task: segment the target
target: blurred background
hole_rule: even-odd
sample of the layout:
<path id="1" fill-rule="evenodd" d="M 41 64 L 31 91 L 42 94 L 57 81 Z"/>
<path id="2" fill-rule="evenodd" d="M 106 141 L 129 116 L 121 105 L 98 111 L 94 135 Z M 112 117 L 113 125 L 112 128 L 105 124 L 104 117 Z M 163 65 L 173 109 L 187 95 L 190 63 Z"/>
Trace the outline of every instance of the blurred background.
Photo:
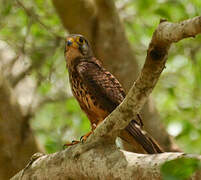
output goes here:
<path id="1" fill-rule="evenodd" d="M 71 94 L 64 57 L 64 38 L 70 33 L 77 33 L 85 35 L 91 43 L 96 56 L 103 61 L 104 66 L 114 74 L 128 91 L 140 71 L 145 59 L 147 49 L 153 33 L 162 18 L 175 22 L 200 15 L 201 9 L 201 0 L 117 0 L 113 1 L 101 0 L 33 0 L 0 0 L 0 145 L 0 179 L 7 179 L 25 166 L 32 154 L 39 151 L 50 153 L 62 150 L 63 144 L 79 138 L 90 130 L 90 125 L 88 119 L 80 109 L 78 104 Z M 167 151 L 174 150 L 178 148 L 187 153 L 201 153 L 201 36 L 194 38 L 183 40 L 171 47 L 166 67 L 150 99 L 141 112 L 146 129 L 158 140 Z"/>

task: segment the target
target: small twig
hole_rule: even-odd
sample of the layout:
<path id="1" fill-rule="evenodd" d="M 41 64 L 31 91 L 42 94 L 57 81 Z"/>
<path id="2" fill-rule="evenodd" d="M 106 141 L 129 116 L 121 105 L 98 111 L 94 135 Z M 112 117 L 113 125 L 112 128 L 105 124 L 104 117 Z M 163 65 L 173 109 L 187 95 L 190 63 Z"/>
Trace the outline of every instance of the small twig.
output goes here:
<path id="1" fill-rule="evenodd" d="M 20 6 L 22 8 L 29 17 L 33 18 L 33 20 L 37 22 L 45 29 L 53 36 L 57 38 L 59 40 L 63 40 L 64 38 L 58 35 L 54 32 L 50 30 L 51 28 L 44 24 L 40 19 L 33 11 L 34 10 L 31 10 L 24 6 L 24 5 L 20 0 L 16 0 L 16 1 L 19 7 Z"/>
<path id="2" fill-rule="evenodd" d="M 21 51 L 23 54 L 26 54 L 25 49 L 27 39 L 29 35 L 31 26 L 32 24 L 31 20 L 29 20 L 28 27 L 27 28 L 26 35 L 24 37 L 22 46 Z"/>

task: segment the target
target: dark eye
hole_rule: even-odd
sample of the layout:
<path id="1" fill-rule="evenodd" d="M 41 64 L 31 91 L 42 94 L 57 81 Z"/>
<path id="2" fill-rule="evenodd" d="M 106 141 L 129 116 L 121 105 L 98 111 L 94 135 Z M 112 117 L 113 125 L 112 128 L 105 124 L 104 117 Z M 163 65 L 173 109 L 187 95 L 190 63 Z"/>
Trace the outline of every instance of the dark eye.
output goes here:
<path id="1" fill-rule="evenodd" d="M 84 41 L 82 37 L 80 37 L 79 40 L 80 43 L 83 43 Z"/>

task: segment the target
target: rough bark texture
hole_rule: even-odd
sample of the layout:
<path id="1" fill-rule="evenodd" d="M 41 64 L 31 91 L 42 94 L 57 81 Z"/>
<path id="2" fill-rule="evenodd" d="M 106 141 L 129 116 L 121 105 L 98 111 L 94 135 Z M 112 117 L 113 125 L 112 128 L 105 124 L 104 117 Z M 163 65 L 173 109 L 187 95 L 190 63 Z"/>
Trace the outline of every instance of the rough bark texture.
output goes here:
<path id="1" fill-rule="evenodd" d="M 56 180 L 79 179 L 85 180 L 94 179 L 117 179 L 126 180 L 130 179 L 135 180 L 163 180 L 160 172 L 160 168 L 163 163 L 169 160 L 172 160 L 184 157 L 189 158 L 195 157 L 201 161 L 201 156 L 186 155 L 182 153 L 166 153 L 154 155 L 137 154 L 117 149 L 113 146 L 109 146 L 105 147 L 101 146 L 102 147 L 97 147 L 88 151 L 77 158 L 72 158 L 70 149 L 53 154 L 43 156 L 34 161 L 28 168 L 20 172 L 14 177 L 10 180 L 22 180 L 33 179 L 37 180 L 52 179 Z M 198 180 L 201 175 L 201 170 L 198 170 L 191 179 Z"/>
<path id="2" fill-rule="evenodd" d="M 0 180 L 4 180 L 8 179 L 25 166 L 28 162 L 31 155 L 38 151 L 36 143 L 32 133 L 30 130 L 28 123 L 28 117 L 24 116 L 23 115 L 12 91 L 6 79 L 5 80 L 3 76 L 0 72 L 0 145 L 1 143 L 0 150 L 0 166 L 1 164 L 0 171 Z"/>
<path id="3" fill-rule="evenodd" d="M 89 0 L 53 0 L 53 3 L 59 15 L 64 26 L 70 33 L 77 34 L 82 34 L 89 39 L 91 43 L 96 56 L 101 60 L 102 60 L 105 67 L 116 76 L 126 90 L 127 92 L 137 77 L 139 70 L 134 54 L 134 52 L 131 47 L 125 34 L 124 28 L 122 25 L 113 1 L 103 0 L 87 1 Z M 143 110 L 143 121 L 146 129 L 159 143 L 166 151 L 172 151 L 173 144 L 170 139 L 170 138 L 161 122 L 158 114 L 155 108 L 151 110 L 150 106 L 146 104 Z M 130 147 L 126 147 L 127 145 L 124 141 L 125 145 L 125 149 L 131 150 Z"/>
<path id="4" fill-rule="evenodd" d="M 200 33 L 201 33 L 201 16 L 178 23 L 170 23 L 162 20 L 154 34 L 148 50 L 145 64 L 140 75 L 123 102 L 96 128 L 93 134 L 89 137 L 85 143 L 75 145 L 64 151 L 56 153 L 52 155 L 43 156 L 31 164 L 23 171 L 16 175 L 13 179 L 18 179 L 22 178 L 27 179 L 33 178 L 38 179 L 47 179 L 50 177 L 53 179 L 130 179 L 152 179 L 154 180 L 161 179 L 160 168 L 161 163 L 171 159 L 182 157 L 192 157 L 192 156 L 179 153 L 165 153 L 153 155 L 144 155 L 125 152 L 117 149 L 114 144 L 114 139 L 118 134 L 119 131 L 127 126 L 131 118 L 138 113 L 142 107 L 155 86 L 166 63 L 168 53 L 171 43 L 176 42 L 187 37 L 193 37 Z M 201 171 L 199 171 L 194 175 L 193 179 L 200 179 Z M 195 158 L 201 159 L 199 155 L 194 155 Z"/>

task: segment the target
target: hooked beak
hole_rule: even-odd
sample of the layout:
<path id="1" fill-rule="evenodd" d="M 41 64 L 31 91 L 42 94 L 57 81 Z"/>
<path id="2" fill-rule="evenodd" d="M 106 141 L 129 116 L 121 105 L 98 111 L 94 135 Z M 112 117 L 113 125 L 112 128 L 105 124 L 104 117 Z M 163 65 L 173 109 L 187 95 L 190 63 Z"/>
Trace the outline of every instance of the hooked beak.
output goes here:
<path id="1" fill-rule="evenodd" d="M 68 39 L 66 45 L 69 46 L 71 46 L 73 44 L 72 40 L 69 39 L 69 41 Z"/>
<path id="2" fill-rule="evenodd" d="M 72 47 L 76 48 L 77 46 L 77 44 L 73 38 L 67 38 L 65 42 L 65 48 L 64 53 L 65 53 L 70 49 L 68 48 Z"/>
<path id="3" fill-rule="evenodd" d="M 71 47 L 75 48 L 79 48 L 79 46 L 75 38 L 71 37 L 69 37 L 68 39 L 67 37 L 66 43 L 66 47 L 67 49 Z"/>

